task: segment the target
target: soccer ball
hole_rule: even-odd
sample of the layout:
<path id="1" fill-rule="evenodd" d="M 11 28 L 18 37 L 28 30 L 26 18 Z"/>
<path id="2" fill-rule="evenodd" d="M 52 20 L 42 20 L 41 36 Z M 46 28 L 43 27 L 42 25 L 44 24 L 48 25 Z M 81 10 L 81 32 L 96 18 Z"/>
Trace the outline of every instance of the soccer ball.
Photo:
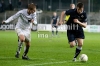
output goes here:
<path id="1" fill-rule="evenodd" d="M 81 62 L 85 62 L 88 61 L 88 56 L 85 54 L 81 54 L 79 58 L 79 59 Z"/>

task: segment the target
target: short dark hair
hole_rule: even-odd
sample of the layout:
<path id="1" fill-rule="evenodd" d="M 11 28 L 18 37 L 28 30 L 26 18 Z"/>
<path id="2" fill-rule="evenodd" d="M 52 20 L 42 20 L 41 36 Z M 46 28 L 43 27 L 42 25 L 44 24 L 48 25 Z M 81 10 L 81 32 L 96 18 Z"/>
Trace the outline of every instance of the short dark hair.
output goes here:
<path id="1" fill-rule="evenodd" d="M 36 5 L 33 3 L 29 4 L 28 5 L 28 9 L 33 10 L 37 9 L 36 8 Z"/>
<path id="2" fill-rule="evenodd" d="M 77 5 L 77 7 L 82 8 L 84 7 L 84 4 L 80 2 L 78 2 Z"/>

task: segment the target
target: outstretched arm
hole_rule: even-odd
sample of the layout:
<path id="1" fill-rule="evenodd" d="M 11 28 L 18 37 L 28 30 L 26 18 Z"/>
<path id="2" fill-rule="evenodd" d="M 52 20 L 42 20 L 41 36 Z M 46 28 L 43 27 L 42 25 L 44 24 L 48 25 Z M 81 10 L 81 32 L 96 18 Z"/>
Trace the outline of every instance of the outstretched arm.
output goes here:
<path id="1" fill-rule="evenodd" d="M 8 23 L 14 20 L 20 16 L 20 11 L 18 12 L 17 13 L 10 17 L 6 20 L 1 23 Z"/>

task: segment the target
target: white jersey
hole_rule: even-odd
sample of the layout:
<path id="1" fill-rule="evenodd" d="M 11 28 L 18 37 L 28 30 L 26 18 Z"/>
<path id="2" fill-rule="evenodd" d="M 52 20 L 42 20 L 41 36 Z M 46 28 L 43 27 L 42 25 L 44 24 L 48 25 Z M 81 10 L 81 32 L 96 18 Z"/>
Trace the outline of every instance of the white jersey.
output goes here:
<path id="1" fill-rule="evenodd" d="M 37 24 L 36 12 L 34 12 L 34 13 L 29 15 L 27 12 L 27 9 L 24 9 L 17 12 L 17 13 L 6 20 L 5 23 L 8 23 L 17 18 L 18 18 L 18 21 L 15 28 L 25 29 L 30 28 L 31 28 L 32 23 L 30 22 L 27 20 L 32 19 L 35 21 L 33 23 L 36 24 Z"/>

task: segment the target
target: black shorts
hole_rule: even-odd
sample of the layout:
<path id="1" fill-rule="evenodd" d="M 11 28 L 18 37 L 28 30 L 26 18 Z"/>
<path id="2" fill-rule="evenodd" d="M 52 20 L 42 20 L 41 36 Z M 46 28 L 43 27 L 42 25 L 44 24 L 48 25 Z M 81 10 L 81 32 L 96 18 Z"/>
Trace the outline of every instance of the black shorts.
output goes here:
<path id="1" fill-rule="evenodd" d="M 67 33 L 68 41 L 71 42 L 75 40 L 77 38 L 85 39 L 84 32 L 83 30 L 79 31 L 80 30 L 74 30 L 70 31 L 72 30 L 67 30 Z"/>

